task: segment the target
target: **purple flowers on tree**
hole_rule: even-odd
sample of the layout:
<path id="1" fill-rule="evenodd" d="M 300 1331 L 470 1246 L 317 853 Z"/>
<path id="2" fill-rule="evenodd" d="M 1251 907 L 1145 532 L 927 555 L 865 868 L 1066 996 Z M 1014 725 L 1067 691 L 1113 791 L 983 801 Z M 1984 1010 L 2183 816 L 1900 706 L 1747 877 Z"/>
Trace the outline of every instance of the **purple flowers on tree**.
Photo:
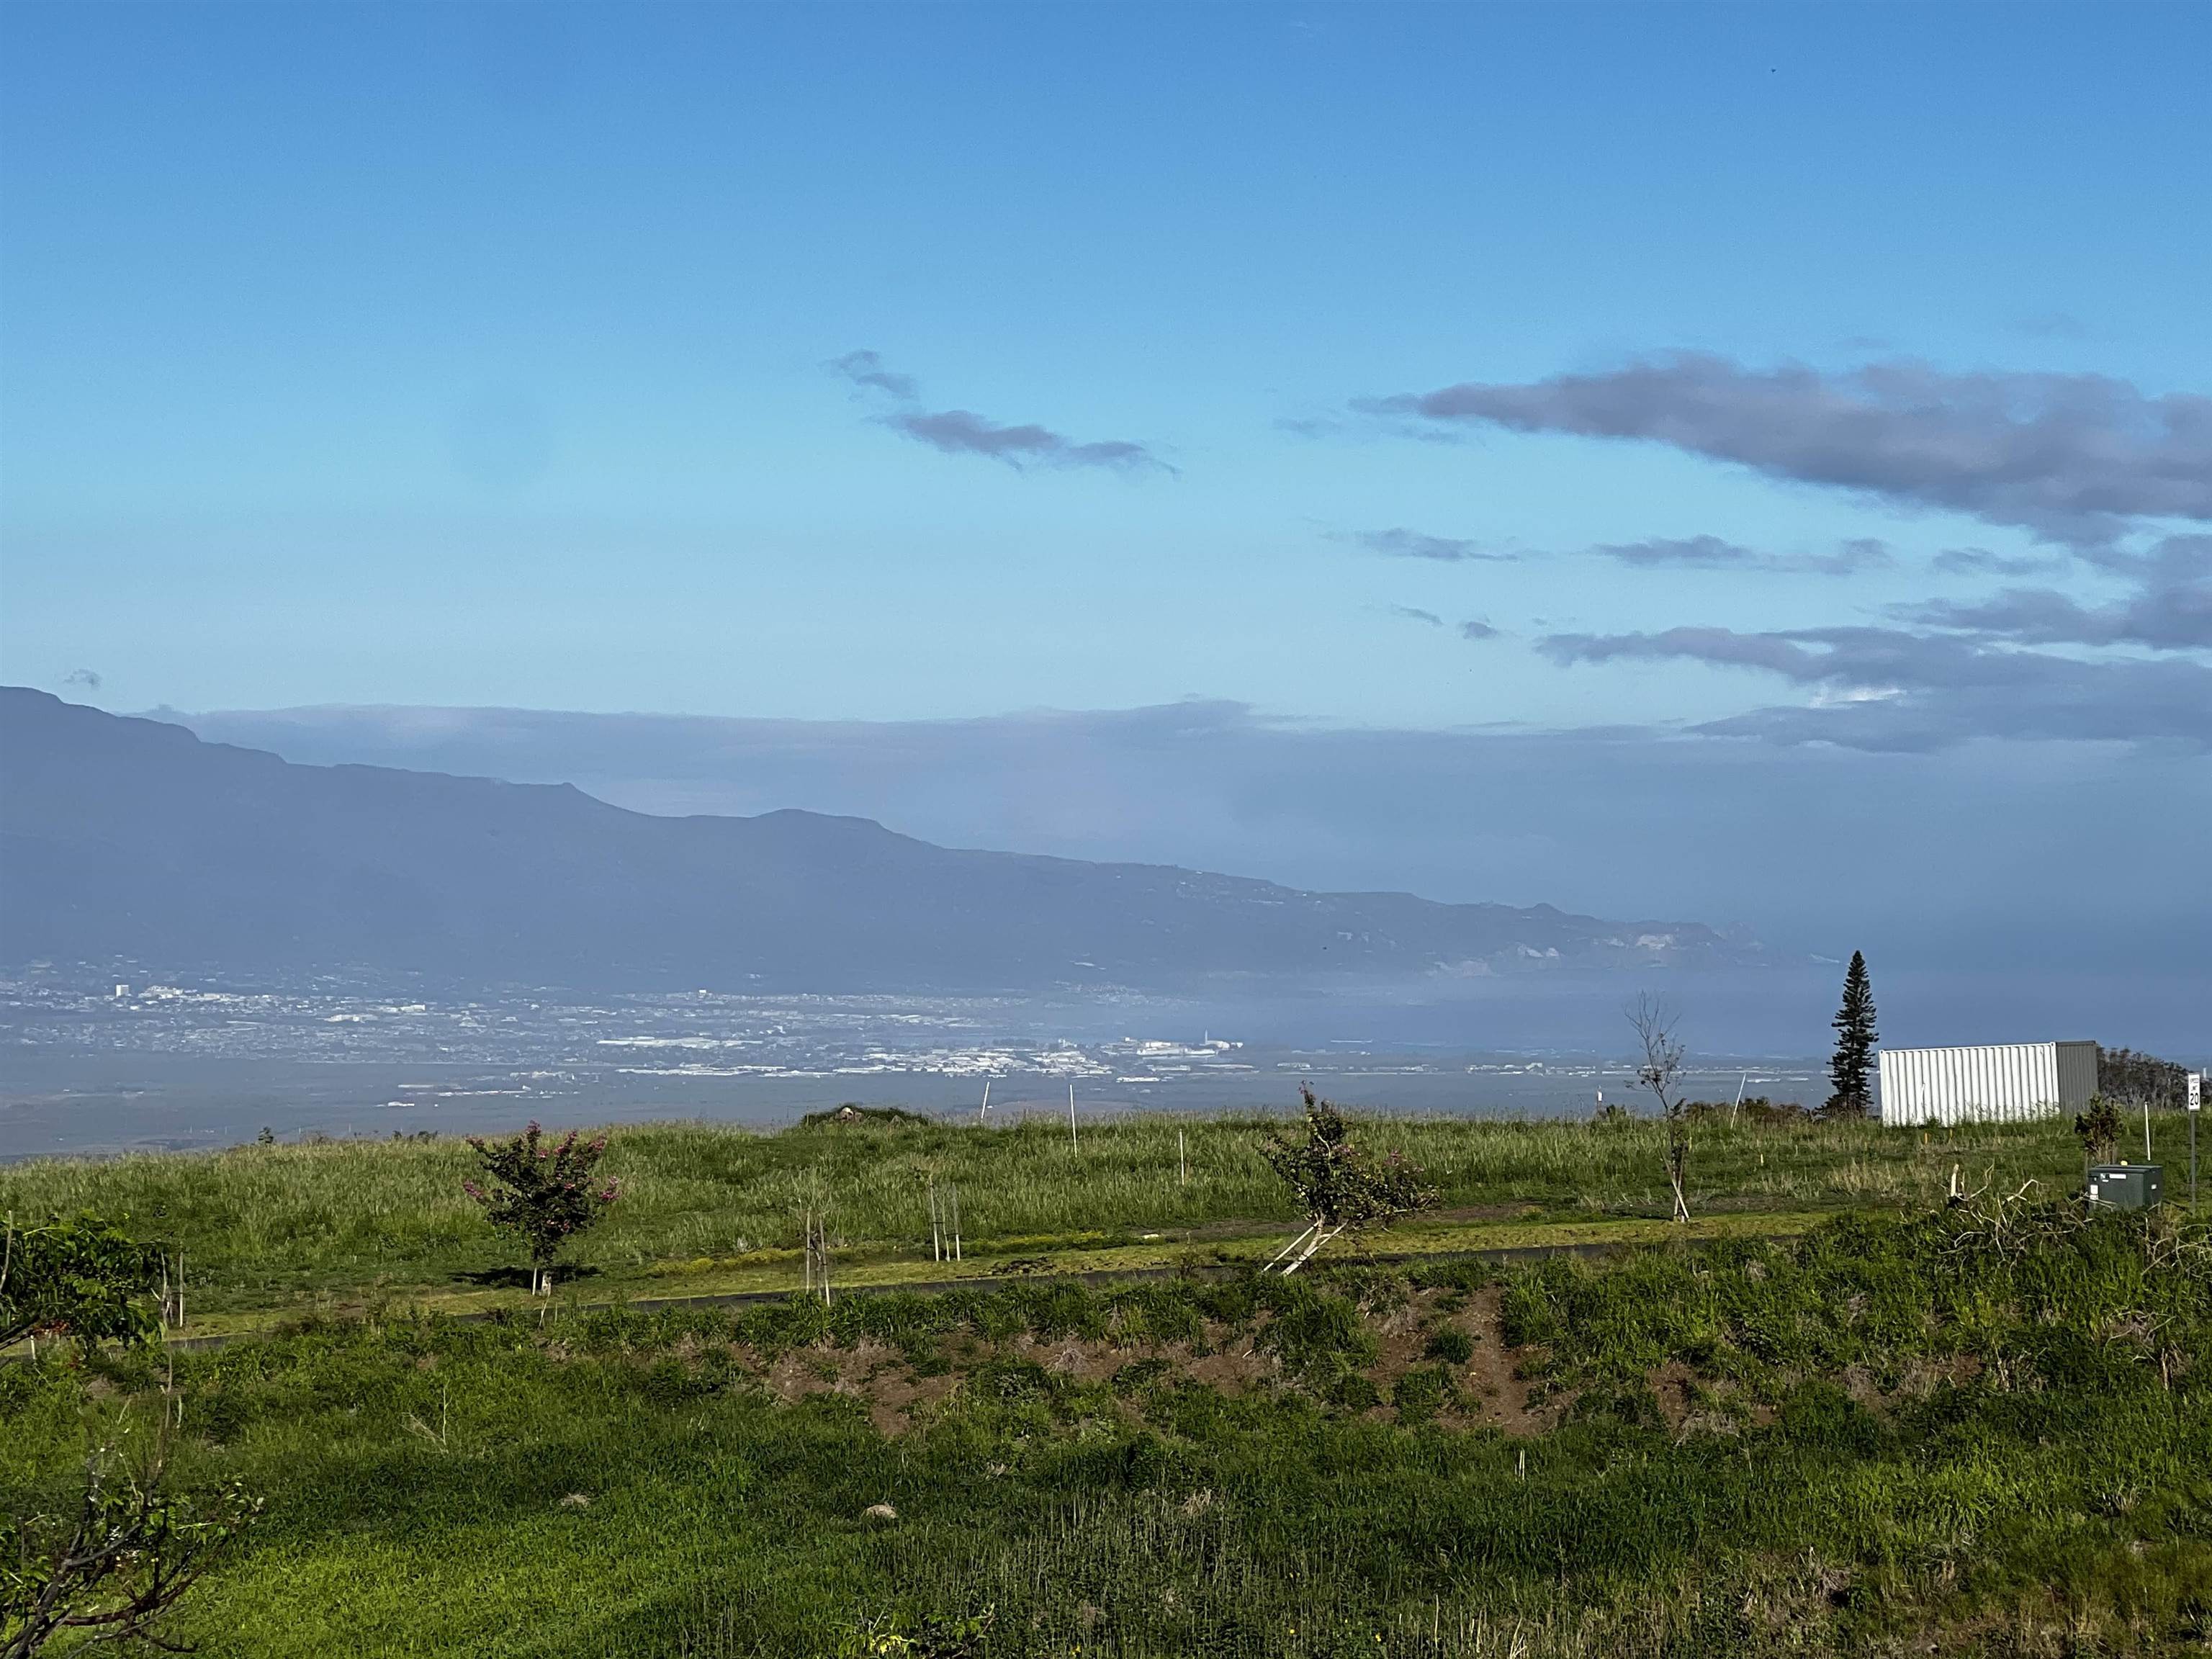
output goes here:
<path id="1" fill-rule="evenodd" d="M 617 1182 L 594 1174 L 608 1144 L 604 1137 L 585 1143 L 574 1130 L 552 1145 L 544 1144 L 540 1125 L 532 1121 L 522 1134 L 500 1142 L 469 1138 L 486 1179 L 464 1181 L 464 1191 L 483 1209 L 494 1228 L 518 1236 L 531 1254 L 533 1293 L 550 1294 L 555 1260 L 567 1241 L 596 1224 L 617 1195 Z"/>

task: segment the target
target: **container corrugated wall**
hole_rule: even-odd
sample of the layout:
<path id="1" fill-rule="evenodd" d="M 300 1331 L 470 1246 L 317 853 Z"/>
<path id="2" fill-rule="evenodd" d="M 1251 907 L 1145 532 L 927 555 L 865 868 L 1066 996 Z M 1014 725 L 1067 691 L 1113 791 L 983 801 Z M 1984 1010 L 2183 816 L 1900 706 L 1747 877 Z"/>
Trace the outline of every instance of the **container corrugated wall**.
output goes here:
<path id="1" fill-rule="evenodd" d="M 2092 1041 L 2057 1042 L 2060 1103 L 2063 1108 L 2075 1110 L 2083 1109 L 2098 1090 L 2099 1044 Z"/>
<path id="2" fill-rule="evenodd" d="M 2085 1104 L 2095 1090 L 2097 1044 L 2071 1042 L 1913 1049 L 1883 1049 L 1879 1056 L 1881 1119 L 1885 1124 L 1902 1126 L 1985 1121 L 2014 1121 L 2048 1117 Z"/>

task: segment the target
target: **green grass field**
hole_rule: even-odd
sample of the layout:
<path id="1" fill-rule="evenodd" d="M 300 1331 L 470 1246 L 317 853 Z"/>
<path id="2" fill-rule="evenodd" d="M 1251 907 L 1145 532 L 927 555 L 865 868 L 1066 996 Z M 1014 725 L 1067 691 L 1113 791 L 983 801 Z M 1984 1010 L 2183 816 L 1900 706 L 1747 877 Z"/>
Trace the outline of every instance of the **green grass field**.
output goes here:
<path id="1" fill-rule="evenodd" d="M 930 1180 L 959 1188 L 967 1262 L 977 1273 L 1010 1255 L 1110 1267 L 1160 1264 L 1187 1245 L 1257 1244 L 1296 1224 L 1285 1193 L 1257 1154 L 1267 1121 L 1139 1117 L 1086 1126 L 1072 1152 L 1062 1125 L 820 1125 L 768 1134 L 694 1123 L 613 1130 L 605 1167 L 623 1187 L 611 1218 L 572 1252 L 592 1297 L 778 1289 L 797 1284 L 801 1208 L 826 1204 L 839 1272 L 854 1281 L 932 1275 L 927 1191 Z M 444 1140 L 240 1147 L 219 1153 L 31 1162 L 0 1168 L 0 1209 L 23 1217 L 88 1209 L 122 1216 L 185 1251 L 190 1314 L 211 1330 L 236 1325 L 219 1316 L 357 1306 L 372 1295 L 457 1307 L 517 1299 L 484 1288 L 516 1261 L 459 1190 L 472 1162 L 464 1142 Z M 1698 1128 L 1691 1168 L 1696 1210 L 1705 1218 L 1923 1207 L 1941 1200 L 1955 1165 L 1970 1187 L 2035 1180 L 2057 1191 L 2079 1181 L 2080 1150 L 2063 1124 L 1988 1127 L 1923 1134 L 1856 1123 L 1756 1128 L 1717 1121 Z M 1510 1244 L 1516 1236 L 1602 1238 L 1605 1224 L 1668 1215 L 1657 1126 L 1432 1119 L 1373 1121 L 1363 1136 L 1376 1151 L 1400 1149 L 1425 1167 L 1440 1190 L 1443 1222 L 1423 1231 L 1418 1248 Z M 2181 1130 L 2171 1115 L 2159 1124 L 2168 1142 Z"/>
<path id="2" fill-rule="evenodd" d="M 276 1656 L 1249 1656 L 2160 1655 L 2212 1651 L 2212 1240 L 2178 1214 L 2087 1216 L 2060 1194 L 2078 1182 L 2079 1149 L 2051 1127 L 1928 1137 L 1851 1125 L 1701 1129 L 1692 1164 L 1700 1210 L 1793 1221 L 1798 1236 L 1647 1244 L 1603 1260 L 1340 1261 L 1286 1282 L 1222 1266 L 1122 1285 L 1011 1278 L 945 1291 L 647 1311 L 586 1304 L 672 1281 L 676 1264 L 793 1246 L 801 1187 L 827 1191 L 843 1252 L 928 1267 L 925 1172 L 960 1183 L 971 1238 L 1013 1255 L 1050 1240 L 1080 1264 L 1146 1231 L 1281 1238 L 1291 1221 L 1243 1123 L 1188 1124 L 1192 1178 L 1177 1181 L 1175 1122 L 1139 1120 L 1089 1129 L 1079 1156 L 1048 1129 L 823 1126 L 763 1137 L 684 1126 L 623 1133 L 609 1154 L 627 1193 L 579 1257 L 603 1271 L 534 1312 L 525 1296 L 466 1323 L 392 1287 L 445 1287 L 512 1260 L 454 1191 L 465 1159 L 451 1143 L 343 1145 L 15 1167 L 0 1174 L 16 1214 L 93 1206 L 172 1230 L 207 1298 L 282 1326 L 208 1352 L 0 1365 L 0 1498 L 15 1513 L 59 1512 L 88 1445 L 170 1440 L 173 1480 L 191 1490 L 239 1478 L 267 1499 L 265 1516 L 176 1614 L 169 1633 L 212 1655 Z M 1513 1237 L 1566 1226 L 1669 1233 L 1650 1127 L 1374 1121 L 1363 1136 L 1425 1162 L 1450 1206 Z M 1938 1208 L 1954 1164 L 1983 1201 Z M 2039 1192 L 1993 1219 L 1989 1200 L 2033 1178 Z"/>

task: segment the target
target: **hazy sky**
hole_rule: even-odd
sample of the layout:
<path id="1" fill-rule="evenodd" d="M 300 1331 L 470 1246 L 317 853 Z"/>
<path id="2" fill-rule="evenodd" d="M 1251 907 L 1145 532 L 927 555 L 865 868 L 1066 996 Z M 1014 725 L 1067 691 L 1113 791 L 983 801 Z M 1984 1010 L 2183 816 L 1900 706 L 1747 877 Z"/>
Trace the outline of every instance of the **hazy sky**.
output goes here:
<path id="1" fill-rule="evenodd" d="M 0 455 L 4 677 L 122 709 L 404 703 L 886 723 L 797 744 L 860 759 L 731 775 L 693 759 L 611 768 L 583 747 L 538 769 L 593 774 L 635 799 L 758 805 L 763 777 L 948 838 L 1184 858 L 1294 878 L 1332 870 L 1443 893 L 1595 902 L 1629 884 L 1589 878 L 1607 783 L 1699 801 L 1681 856 L 1715 888 L 1737 802 L 1800 822 L 1850 793 L 1902 907 L 1942 917 L 1924 838 L 1994 915 L 2027 883 L 2065 875 L 2115 956 L 2212 924 L 2201 845 L 2212 720 L 2212 8 L 1973 7 L 255 7 L 14 5 L 0 9 Z M 944 721 L 1176 704 L 1223 744 L 1265 746 L 1271 800 L 1299 775 L 1270 732 L 1376 730 L 1326 772 L 1410 801 L 1441 770 L 1477 811 L 1486 773 L 1583 826 L 1553 836 L 1530 807 L 1479 858 L 1438 833 L 1409 851 L 1356 811 L 1309 836 L 1256 810 L 1176 814 L 1176 769 L 1097 762 L 1096 816 L 1007 813 L 878 757 L 945 753 Z M 960 749 L 978 777 L 1054 730 L 1084 768 L 1126 728 L 1105 714 Z M 1773 860 L 1736 914 L 1826 915 L 1818 865 Z M 2087 878 L 2112 811 L 2130 813 L 2125 902 Z M 1443 732 L 1516 738 L 1510 752 L 1414 741 Z"/>

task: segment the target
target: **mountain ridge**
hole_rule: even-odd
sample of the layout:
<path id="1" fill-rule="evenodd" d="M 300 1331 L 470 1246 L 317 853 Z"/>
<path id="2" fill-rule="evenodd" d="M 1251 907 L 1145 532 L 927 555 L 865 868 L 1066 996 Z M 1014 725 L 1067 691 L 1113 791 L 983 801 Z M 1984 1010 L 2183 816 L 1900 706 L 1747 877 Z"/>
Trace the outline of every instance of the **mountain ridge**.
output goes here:
<path id="1" fill-rule="evenodd" d="M 0 960 L 137 961 L 251 972 L 360 968 L 605 989 L 707 987 L 806 990 L 1027 990 L 1080 984 L 1155 987 L 1220 976 L 1482 975 L 1565 967 L 1735 964 L 1769 959 L 1759 948 L 1692 921 L 1607 921 L 1545 905 L 1443 904 L 1401 892 L 1317 893 L 1208 871 L 936 846 L 868 819 L 783 808 L 750 817 L 655 817 L 611 805 L 567 783 L 526 783 L 377 766 L 296 764 L 266 751 L 205 741 L 181 726 L 100 711 L 21 687 L 0 689 Z"/>

